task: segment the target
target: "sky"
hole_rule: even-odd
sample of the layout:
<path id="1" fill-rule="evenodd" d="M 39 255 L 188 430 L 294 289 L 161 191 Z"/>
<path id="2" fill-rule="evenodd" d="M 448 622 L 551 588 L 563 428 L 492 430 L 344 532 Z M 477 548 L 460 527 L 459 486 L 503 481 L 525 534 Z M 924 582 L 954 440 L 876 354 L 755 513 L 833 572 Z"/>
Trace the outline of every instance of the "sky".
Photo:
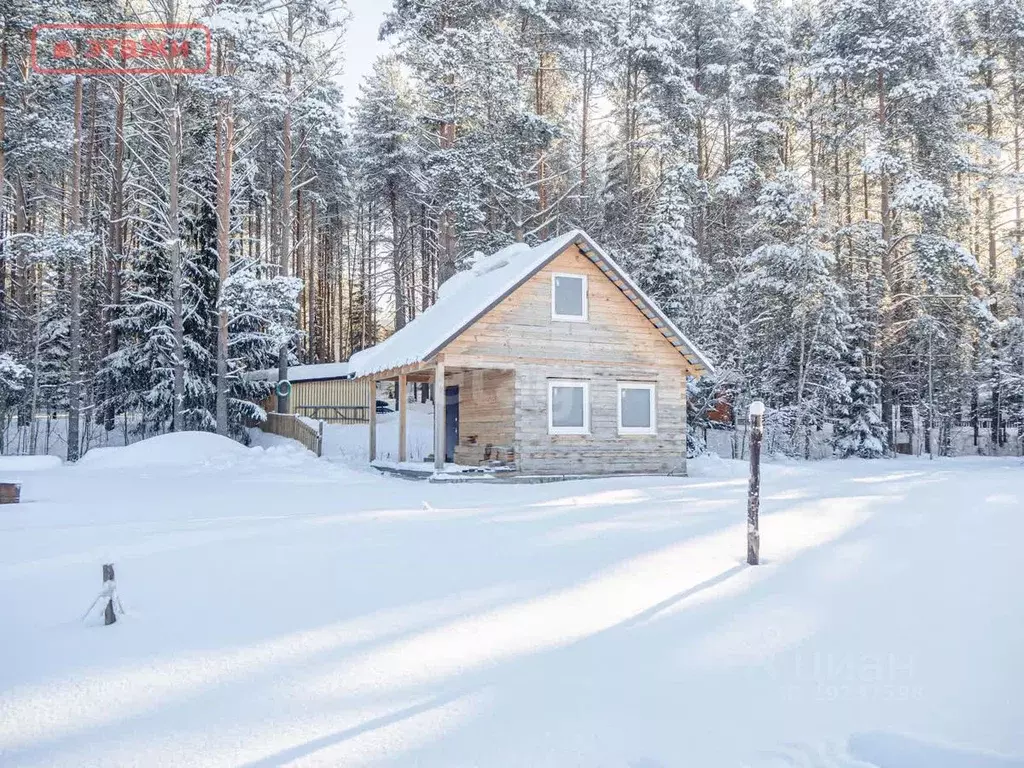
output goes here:
<path id="1" fill-rule="evenodd" d="M 388 50 L 389 45 L 378 40 L 378 33 L 380 25 L 391 6 L 391 0 L 348 0 L 351 18 L 346 38 L 345 51 L 345 69 L 342 81 L 346 103 L 350 109 L 355 103 L 360 93 L 359 86 L 365 76 L 372 71 L 373 64 L 377 57 Z"/>

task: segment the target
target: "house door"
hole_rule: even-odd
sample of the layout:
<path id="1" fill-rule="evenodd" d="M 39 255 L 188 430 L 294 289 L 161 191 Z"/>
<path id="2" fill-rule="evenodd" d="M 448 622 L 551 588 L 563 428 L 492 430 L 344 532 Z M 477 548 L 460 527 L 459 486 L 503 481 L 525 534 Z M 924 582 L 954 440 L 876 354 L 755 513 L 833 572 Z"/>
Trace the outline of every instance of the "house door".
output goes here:
<path id="1" fill-rule="evenodd" d="M 445 419 L 446 427 L 445 458 L 446 462 L 454 462 L 455 447 L 457 446 L 459 437 L 459 386 L 447 386 L 445 390 Z"/>

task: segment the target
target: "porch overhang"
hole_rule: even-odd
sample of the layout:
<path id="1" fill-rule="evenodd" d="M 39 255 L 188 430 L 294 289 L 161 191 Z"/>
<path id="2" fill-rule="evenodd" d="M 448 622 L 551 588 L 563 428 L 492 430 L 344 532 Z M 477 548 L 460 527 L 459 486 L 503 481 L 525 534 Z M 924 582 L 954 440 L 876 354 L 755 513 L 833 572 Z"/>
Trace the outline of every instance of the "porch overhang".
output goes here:
<path id="1" fill-rule="evenodd" d="M 445 377 L 450 374 L 478 370 L 516 370 L 514 361 L 497 358 L 462 355 L 448 355 L 441 353 L 428 360 L 415 362 L 361 376 L 349 375 L 348 379 L 355 381 L 371 381 L 368 409 L 369 415 L 369 460 L 371 464 L 377 460 L 376 399 L 376 383 L 382 381 L 396 381 L 396 398 L 399 416 L 399 464 L 407 460 L 407 422 L 408 400 L 406 390 L 408 383 L 433 383 L 434 423 L 434 465 L 436 473 L 445 469 L 446 408 L 438 406 L 438 391 L 443 399 Z M 442 386 L 437 386 L 439 380 Z"/>

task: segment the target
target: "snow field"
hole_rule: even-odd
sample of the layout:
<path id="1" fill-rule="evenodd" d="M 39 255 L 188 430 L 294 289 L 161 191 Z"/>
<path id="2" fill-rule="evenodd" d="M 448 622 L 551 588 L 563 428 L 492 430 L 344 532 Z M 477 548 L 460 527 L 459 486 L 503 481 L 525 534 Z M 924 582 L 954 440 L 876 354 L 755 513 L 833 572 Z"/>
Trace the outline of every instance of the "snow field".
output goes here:
<path id="1" fill-rule="evenodd" d="M 0 610 L 5 618 L 0 671 L 0 766 L 133 765 L 702 766 L 876 766 L 880 768 L 986 768 L 1024 765 L 1022 668 L 1024 580 L 1016 545 L 1024 531 L 1024 468 L 1017 459 L 855 461 L 765 466 L 763 482 L 762 567 L 745 567 L 745 464 L 706 457 L 691 463 L 691 478 L 624 478 L 530 486 L 440 486 L 381 477 L 356 465 L 316 460 L 287 440 L 245 449 L 211 436 L 182 434 L 97 454 L 90 464 L 11 469 L 23 485 L 24 505 L 0 509 Z M 127 615 L 113 627 L 88 626 L 79 620 L 99 589 L 103 562 L 114 562 Z"/>

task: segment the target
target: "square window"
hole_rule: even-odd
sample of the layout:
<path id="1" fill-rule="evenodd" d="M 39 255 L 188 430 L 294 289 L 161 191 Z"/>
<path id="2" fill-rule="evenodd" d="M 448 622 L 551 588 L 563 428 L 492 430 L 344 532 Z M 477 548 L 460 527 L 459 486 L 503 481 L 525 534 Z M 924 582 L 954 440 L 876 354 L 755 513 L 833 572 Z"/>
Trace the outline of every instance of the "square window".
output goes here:
<path id="1" fill-rule="evenodd" d="M 620 434 L 655 434 L 656 429 L 655 416 L 655 387 L 654 383 L 630 382 L 619 382 L 618 387 L 618 430 Z"/>
<path id="2" fill-rule="evenodd" d="M 587 382 L 571 381 L 549 381 L 549 434 L 589 434 L 589 388 Z"/>
<path id="3" fill-rule="evenodd" d="M 555 274 L 552 278 L 552 318 L 556 320 L 577 321 L 587 321 L 587 279 L 585 275 Z"/>

